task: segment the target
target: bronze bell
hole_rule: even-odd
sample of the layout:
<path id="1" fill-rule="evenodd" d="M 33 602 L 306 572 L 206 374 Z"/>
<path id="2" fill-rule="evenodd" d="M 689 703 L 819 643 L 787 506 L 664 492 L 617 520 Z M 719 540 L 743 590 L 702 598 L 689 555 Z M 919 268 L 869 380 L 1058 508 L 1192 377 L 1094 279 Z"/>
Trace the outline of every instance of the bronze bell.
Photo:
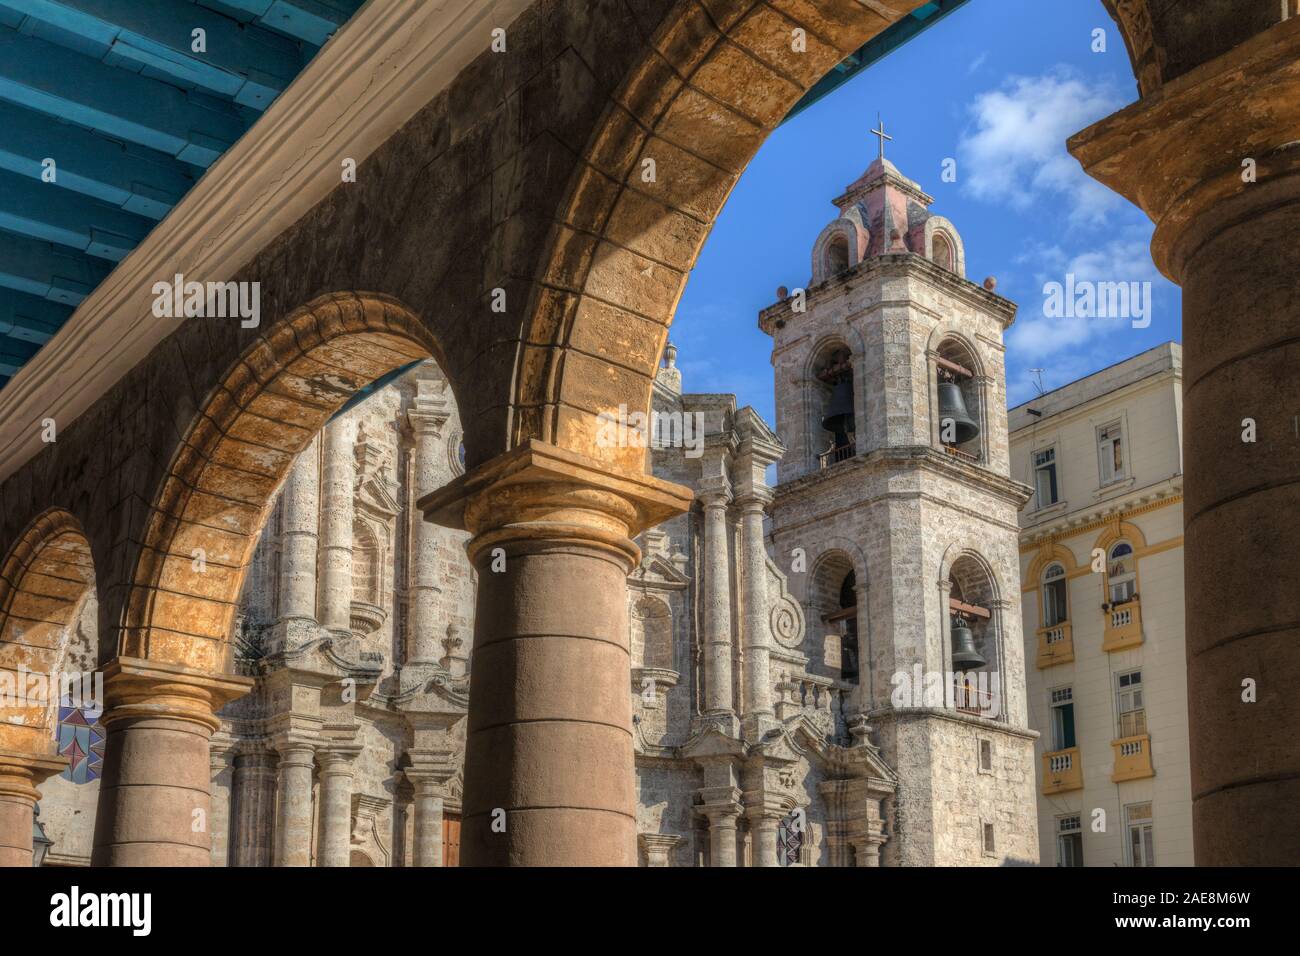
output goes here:
<path id="1" fill-rule="evenodd" d="M 840 437 L 855 431 L 855 420 L 853 400 L 852 378 L 844 375 L 834 385 L 831 399 L 821 423 L 823 429 L 837 435 L 837 447 L 841 444 Z"/>
<path id="2" fill-rule="evenodd" d="M 960 386 L 954 382 L 939 382 L 938 392 L 940 427 L 940 434 L 946 439 L 949 434 L 953 436 L 953 444 L 963 444 L 979 435 L 980 431 L 979 426 L 968 413 Z M 953 422 L 952 432 L 948 431 L 949 419 Z"/>
<path id="3" fill-rule="evenodd" d="M 955 671 L 965 671 L 980 668 L 986 664 L 985 660 L 975 647 L 973 632 L 963 618 L 953 618 L 952 641 L 953 646 L 952 663 Z"/>

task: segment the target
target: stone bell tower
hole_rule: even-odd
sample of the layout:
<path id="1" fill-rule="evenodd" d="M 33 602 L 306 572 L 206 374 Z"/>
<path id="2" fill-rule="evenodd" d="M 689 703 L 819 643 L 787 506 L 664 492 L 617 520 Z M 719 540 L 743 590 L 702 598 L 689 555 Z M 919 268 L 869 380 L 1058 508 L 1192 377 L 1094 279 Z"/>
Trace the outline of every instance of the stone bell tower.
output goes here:
<path id="1" fill-rule="evenodd" d="M 1014 319 L 1015 304 L 966 279 L 963 243 L 952 222 L 929 211 L 934 200 L 885 157 L 883 124 L 879 158 L 833 202 L 839 214 L 820 234 L 812 250 L 812 278 L 806 290 L 778 290 L 779 301 L 761 312 L 759 326 L 772 337 L 778 433 L 788 452 L 780 464 L 771 521 L 774 558 L 788 577 L 808 623 L 801 653 L 826 677 L 843 683 L 850 723 L 868 733 L 900 780 L 886 819 L 885 865 L 994 865 L 1038 862 L 1032 732 L 1028 729 L 1019 594 L 1017 512 L 1031 491 L 1009 477 L 1003 335 Z"/>

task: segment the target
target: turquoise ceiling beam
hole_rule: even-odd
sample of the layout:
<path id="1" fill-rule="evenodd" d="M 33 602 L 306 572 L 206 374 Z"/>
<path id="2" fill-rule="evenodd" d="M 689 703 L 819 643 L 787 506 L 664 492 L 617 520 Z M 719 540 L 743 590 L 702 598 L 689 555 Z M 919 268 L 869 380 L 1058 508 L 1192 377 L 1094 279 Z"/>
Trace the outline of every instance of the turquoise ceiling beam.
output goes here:
<path id="1" fill-rule="evenodd" d="M 118 69 L 43 40 L 0 27 L 0 99 L 81 125 L 125 141 L 152 148 L 182 161 L 206 168 L 241 136 L 253 118 L 236 106 L 196 92 L 186 92 L 168 84 Z"/>
<path id="2" fill-rule="evenodd" d="M 58 303 L 73 306 L 80 304 L 109 273 L 113 267 L 110 263 L 62 249 L 47 242 L 0 231 L 0 286 Z"/>
<path id="3" fill-rule="evenodd" d="M 51 175 L 58 186 L 154 220 L 161 220 L 195 182 L 188 165 L 149 149 L 108 139 L 94 132 L 55 121 L 46 116 L 0 100 L 0 169 L 44 181 Z M 47 159 L 55 161 L 52 167 L 45 163 Z"/>
<path id="4" fill-rule="evenodd" d="M 824 97 L 893 50 L 935 24 L 964 4 L 968 0 L 931 0 L 894 23 L 848 57 L 809 90 L 781 121 L 786 122 Z"/>
<path id="5" fill-rule="evenodd" d="M 38 350 L 39 346 L 8 339 L 0 339 L 0 378 L 7 382 L 8 378 L 15 374 L 19 368 L 33 357 Z"/>
<path id="6" fill-rule="evenodd" d="M 37 346 L 45 344 L 73 311 L 71 307 L 58 304 L 8 289 L 0 289 L 0 335 Z"/>
<path id="7" fill-rule="evenodd" d="M 190 0 L 196 3 L 244 22 L 254 22 L 261 26 L 305 41 L 319 47 L 362 5 L 361 0 L 272 0 Z"/>
<path id="8" fill-rule="evenodd" d="M 155 222 L 104 203 L 81 196 L 57 185 L 6 171 L 0 171 L 0 196 L 5 197 L 0 207 L 0 229 L 69 247 L 95 257 L 116 262 L 122 259 L 147 236 Z"/>
<path id="9" fill-rule="evenodd" d="M 159 79 L 188 89 L 193 87 L 260 111 L 265 109 L 306 63 L 300 44 L 254 25 L 242 26 L 229 18 L 192 4 L 178 5 L 172 0 L 0 0 L 0 7 L 24 18 L 18 25 L 19 32 L 32 35 L 125 70 Z M 202 29 L 204 51 L 195 53 L 193 32 Z"/>

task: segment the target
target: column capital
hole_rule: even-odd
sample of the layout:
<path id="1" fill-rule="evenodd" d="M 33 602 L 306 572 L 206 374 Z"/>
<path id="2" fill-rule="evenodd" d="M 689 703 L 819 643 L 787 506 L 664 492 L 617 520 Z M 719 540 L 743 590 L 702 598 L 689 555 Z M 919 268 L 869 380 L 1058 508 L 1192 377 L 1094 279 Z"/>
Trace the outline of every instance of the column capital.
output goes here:
<path id="1" fill-rule="evenodd" d="M 628 571 L 638 563 L 639 551 L 631 539 L 640 532 L 688 509 L 691 498 L 691 490 L 651 476 L 616 472 L 604 463 L 544 442 L 531 440 L 463 475 L 416 503 L 429 522 L 474 533 L 469 546 L 471 560 L 491 548 L 508 544 L 515 547 L 566 540 L 605 548 L 629 563 Z"/>
<path id="2" fill-rule="evenodd" d="M 252 678 L 207 673 L 179 665 L 128 657 L 117 657 L 104 668 L 104 686 L 105 706 L 101 721 L 106 727 L 114 721 L 133 718 L 163 718 L 200 724 L 210 734 L 220 729 L 221 721 L 214 713 L 227 703 L 248 693 L 255 686 Z"/>
<path id="3" fill-rule="evenodd" d="M 1186 260 L 1216 229 L 1199 221 L 1203 214 L 1233 199 L 1265 201 L 1269 182 L 1300 171 L 1300 151 L 1292 147 L 1300 127 L 1300 16 L 1280 22 L 1210 61 L 1166 83 L 1159 90 L 1069 138 L 1068 147 L 1089 175 L 1142 208 L 1156 225 L 1150 251 L 1159 270 L 1175 282 L 1182 282 Z M 1249 159 L 1255 161 L 1253 182 L 1242 178 Z"/>
<path id="4" fill-rule="evenodd" d="M 35 803 L 39 798 L 38 787 L 48 779 L 62 772 L 68 765 L 68 759 L 62 756 L 29 754 L 7 750 L 0 750 L 0 797 L 15 797 Z"/>
<path id="5" fill-rule="evenodd" d="M 733 499 L 733 490 L 730 482 L 725 475 L 715 475 L 699 481 L 696 488 L 696 496 L 705 509 L 726 508 Z"/>
<path id="6" fill-rule="evenodd" d="M 735 498 L 736 504 L 747 513 L 757 512 L 761 514 L 765 513 L 775 499 L 775 492 L 767 486 L 754 488 L 737 494 Z"/>
<path id="7" fill-rule="evenodd" d="M 744 809 L 741 802 L 742 791 L 735 787 L 706 787 L 697 791 L 703 801 L 693 808 L 708 819 L 711 826 L 733 826 Z"/>
<path id="8" fill-rule="evenodd" d="M 360 754 L 363 748 L 357 743 L 347 745 L 331 745 L 318 749 L 315 756 L 321 767 L 322 775 L 339 774 L 351 775 L 353 771 L 353 763 Z"/>
<path id="9" fill-rule="evenodd" d="M 319 741 L 292 733 L 287 733 L 276 736 L 269 744 L 269 748 L 280 754 L 281 766 L 313 766 Z"/>

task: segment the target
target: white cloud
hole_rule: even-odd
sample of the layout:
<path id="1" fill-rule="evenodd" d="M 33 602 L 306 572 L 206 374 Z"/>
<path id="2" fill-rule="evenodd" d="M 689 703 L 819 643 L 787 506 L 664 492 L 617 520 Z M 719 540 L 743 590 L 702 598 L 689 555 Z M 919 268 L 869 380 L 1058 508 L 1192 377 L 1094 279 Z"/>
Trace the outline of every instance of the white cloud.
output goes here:
<path id="1" fill-rule="evenodd" d="M 1092 84 L 1064 67 L 1060 67 L 1035 77 L 1012 76 L 1000 88 L 978 94 L 968 108 L 974 125 L 959 140 L 958 151 L 966 191 L 977 199 L 1007 203 L 1018 211 L 1025 211 L 1041 200 L 1065 200 L 1071 224 L 1099 224 L 1120 202 L 1117 196 L 1086 175 L 1065 147 L 1067 137 L 1123 106 L 1123 99 L 1107 84 Z"/>
<path id="2" fill-rule="evenodd" d="M 1014 261 L 1033 277 L 1033 291 L 1021 301 L 1018 316 L 1007 337 L 1008 350 L 1018 363 L 1051 365 L 1052 376 L 1059 385 L 1071 365 L 1087 364 L 1089 352 L 1099 350 L 1126 355 L 1133 350 L 1119 338 L 1133 331 L 1132 317 L 1056 317 L 1045 314 L 1044 284 L 1051 282 L 1066 284 L 1068 275 L 1073 275 L 1076 282 L 1150 282 L 1152 313 L 1161 313 L 1162 298 L 1167 302 L 1172 288 L 1156 271 L 1149 254 L 1150 226 L 1132 226 L 1102 245 L 1080 252 L 1067 253 L 1060 245 L 1032 245 Z M 1012 393 L 1027 387 L 1027 380 L 1015 383 Z M 1045 386 L 1055 387 L 1044 374 Z"/>
<path id="3" fill-rule="evenodd" d="M 978 55 L 970 64 L 968 68 L 968 75 L 973 74 L 982 67 L 987 60 L 989 55 L 987 51 L 985 51 Z"/>

